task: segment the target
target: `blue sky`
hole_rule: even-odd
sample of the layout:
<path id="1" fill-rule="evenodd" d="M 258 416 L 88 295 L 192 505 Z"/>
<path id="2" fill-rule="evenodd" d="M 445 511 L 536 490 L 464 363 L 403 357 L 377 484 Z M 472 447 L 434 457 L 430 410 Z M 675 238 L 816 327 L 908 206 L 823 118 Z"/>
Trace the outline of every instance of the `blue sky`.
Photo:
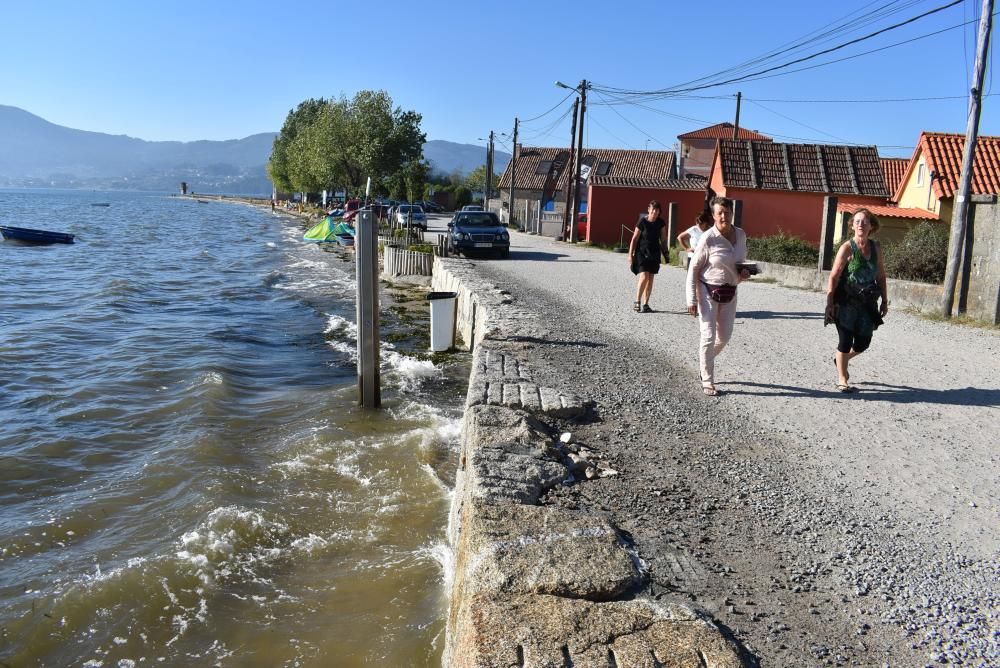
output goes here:
<path id="1" fill-rule="evenodd" d="M 736 91 L 743 93 L 740 124 L 784 141 L 877 144 L 882 155 L 909 156 L 921 130 L 964 132 L 980 2 L 968 0 L 899 29 L 796 66 L 805 67 L 870 50 L 874 53 L 791 74 L 703 89 L 681 97 L 615 96 L 609 89 L 656 91 L 714 74 L 811 35 L 801 50 L 761 63 L 758 70 L 830 48 L 947 4 L 950 0 L 817 3 L 786 0 L 758 3 L 534 1 L 441 3 L 373 2 L 138 2 L 51 2 L 4 4 L 4 38 L 0 42 L 0 101 L 69 127 L 154 140 L 232 139 L 280 128 L 289 110 L 308 97 L 350 96 L 364 88 L 386 89 L 398 105 L 421 112 L 427 137 L 474 144 L 491 131 L 511 133 L 514 116 L 533 120 L 522 125 L 522 143 L 554 146 L 568 143 L 570 98 L 553 81 L 575 85 L 584 78 L 595 83 L 587 116 L 585 142 L 589 147 L 672 148 L 677 135 L 713 123 L 734 120 Z M 980 134 L 1000 134 L 1000 78 L 996 97 L 985 97 Z M 866 24 L 859 17 L 882 8 L 883 17 Z M 939 31 L 945 31 L 892 49 L 888 45 Z M 830 36 L 831 26 L 846 23 L 845 29 Z M 984 92 L 994 92 L 988 70 Z M 906 102 L 867 102 L 908 98 Z"/>

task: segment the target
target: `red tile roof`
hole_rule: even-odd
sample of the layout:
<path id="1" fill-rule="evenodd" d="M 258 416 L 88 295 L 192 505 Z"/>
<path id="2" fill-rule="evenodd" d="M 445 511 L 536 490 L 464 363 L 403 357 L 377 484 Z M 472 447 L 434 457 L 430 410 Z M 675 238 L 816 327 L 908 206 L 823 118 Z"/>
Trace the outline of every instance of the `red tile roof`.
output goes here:
<path id="1" fill-rule="evenodd" d="M 916 157 L 922 152 L 929 172 L 933 174 L 931 181 L 935 195 L 940 199 L 946 199 L 954 196 L 959 187 L 962 157 L 965 141 L 964 135 L 932 132 L 922 132 L 909 166 L 904 176 L 904 181 L 909 178 L 917 163 Z M 973 162 L 973 171 L 970 187 L 971 194 L 1000 194 L 1000 137 L 992 136 L 979 136 L 977 142 Z M 900 196 L 903 183 L 901 183 L 896 197 Z"/>
<path id="2" fill-rule="evenodd" d="M 872 212 L 876 217 L 883 218 L 899 218 L 939 221 L 939 215 L 926 209 L 914 208 L 903 208 L 891 206 L 877 206 L 861 203 L 842 202 L 838 204 L 837 211 L 840 212 L 854 213 L 861 208 L 865 208 Z"/>
<path id="3" fill-rule="evenodd" d="M 682 141 L 686 139 L 732 139 L 734 126 L 732 123 L 724 122 L 680 135 L 677 137 Z M 744 128 L 739 128 L 738 132 L 737 139 L 741 140 L 772 141 L 772 138 L 752 130 Z"/>
<path id="4" fill-rule="evenodd" d="M 725 187 L 831 193 L 886 197 L 887 193 L 876 147 L 827 145 L 819 144 L 791 144 L 751 141 L 720 140 L 716 153 L 715 163 L 720 165 Z"/>
<path id="5" fill-rule="evenodd" d="M 615 149 L 592 149 L 584 148 L 583 159 L 592 158 L 592 167 L 588 181 L 596 185 L 612 185 L 626 187 L 662 188 L 667 181 L 675 176 L 675 154 L 671 151 L 658 151 Z M 544 190 L 549 176 L 555 176 L 554 189 L 565 192 L 566 185 L 570 180 L 572 165 L 569 159 L 569 150 L 565 148 L 529 147 L 521 146 L 518 155 L 516 188 L 528 190 Z M 510 171 L 513 165 L 511 160 L 501 177 L 498 187 L 504 189 L 510 188 Z M 539 165 L 542 161 L 553 161 L 556 169 L 548 175 L 536 173 Z M 597 168 L 602 162 L 610 162 L 610 169 L 606 175 L 597 175 Z M 565 167 L 556 167 L 555 163 L 566 162 Z"/>
<path id="6" fill-rule="evenodd" d="M 880 158 L 880 161 L 887 190 L 890 196 L 894 195 L 902 181 L 910 160 L 903 158 Z"/>

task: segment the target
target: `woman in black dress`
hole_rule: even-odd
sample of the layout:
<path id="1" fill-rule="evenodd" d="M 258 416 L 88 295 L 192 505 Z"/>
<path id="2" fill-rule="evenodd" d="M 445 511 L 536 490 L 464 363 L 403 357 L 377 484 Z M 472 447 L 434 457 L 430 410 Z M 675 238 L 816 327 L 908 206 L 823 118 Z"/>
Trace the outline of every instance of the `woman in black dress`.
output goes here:
<path id="1" fill-rule="evenodd" d="M 637 312 L 652 312 L 649 302 L 655 275 L 659 271 L 662 249 L 669 246 L 666 224 L 660 217 L 661 207 L 657 200 L 653 200 L 649 203 L 646 216 L 641 216 L 631 239 L 629 250 L 629 261 L 632 272 L 638 276 L 636 299 L 632 309 Z"/>

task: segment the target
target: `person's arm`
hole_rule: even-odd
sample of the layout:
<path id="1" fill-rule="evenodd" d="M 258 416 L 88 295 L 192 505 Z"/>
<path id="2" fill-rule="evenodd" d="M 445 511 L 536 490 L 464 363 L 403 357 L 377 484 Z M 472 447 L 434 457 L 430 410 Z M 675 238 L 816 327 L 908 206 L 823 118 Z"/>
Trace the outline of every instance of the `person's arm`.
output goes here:
<path id="1" fill-rule="evenodd" d="M 693 248 L 689 247 L 690 235 L 691 237 L 689 230 L 685 230 L 677 236 L 677 240 L 680 246 L 684 251 L 689 252 L 693 252 Z"/>
<path id="2" fill-rule="evenodd" d="M 669 243 L 669 238 L 666 224 L 663 224 L 660 229 L 660 245 L 661 253 L 666 261 L 669 263 L 670 248 Z"/>
<path id="3" fill-rule="evenodd" d="M 836 256 L 828 279 L 827 292 L 826 314 L 831 317 L 833 316 L 834 301 L 841 274 L 845 270 L 848 260 L 850 252 L 849 247 L 849 243 L 844 243 L 840 248 Z"/>
<path id="4" fill-rule="evenodd" d="M 638 225 L 637 225 L 633 232 L 633 235 L 630 243 L 628 255 L 628 261 L 631 266 L 635 255 L 640 235 L 640 231 Z"/>
<path id="5" fill-rule="evenodd" d="M 884 317 L 887 313 L 889 304 L 887 289 L 887 282 L 882 253 L 880 244 L 876 244 L 876 254 L 878 267 L 877 272 L 877 281 L 880 292 L 881 299 L 881 303 L 879 311 L 880 316 Z"/>
<path id="6" fill-rule="evenodd" d="M 707 235 L 702 235 L 689 265 L 686 285 L 687 307 L 688 314 L 697 315 L 698 311 L 697 302 L 697 282 L 703 271 L 705 266 L 708 262 L 708 250 Z"/>

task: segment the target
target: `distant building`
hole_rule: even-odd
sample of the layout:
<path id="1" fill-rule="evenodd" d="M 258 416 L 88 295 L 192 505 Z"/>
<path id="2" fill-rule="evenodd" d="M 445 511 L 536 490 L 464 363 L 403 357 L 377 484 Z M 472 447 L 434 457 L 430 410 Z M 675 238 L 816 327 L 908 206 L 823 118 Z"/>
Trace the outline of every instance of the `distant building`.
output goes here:
<path id="1" fill-rule="evenodd" d="M 710 173 L 718 141 L 722 139 L 732 140 L 734 127 L 732 123 L 724 122 L 689 132 L 678 136 L 680 144 L 679 177 L 683 179 L 693 176 L 707 179 Z M 772 138 L 752 130 L 739 128 L 736 139 L 754 141 L 772 141 Z"/>

